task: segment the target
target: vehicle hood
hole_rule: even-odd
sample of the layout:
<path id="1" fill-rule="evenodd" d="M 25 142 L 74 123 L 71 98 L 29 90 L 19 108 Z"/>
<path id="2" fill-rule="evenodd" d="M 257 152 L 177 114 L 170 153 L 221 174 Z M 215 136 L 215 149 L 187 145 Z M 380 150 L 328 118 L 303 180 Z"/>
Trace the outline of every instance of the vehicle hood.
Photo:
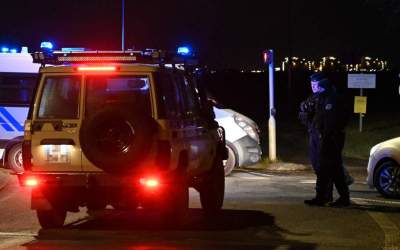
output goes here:
<path id="1" fill-rule="evenodd" d="M 400 157 L 400 137 L 396 137 L 396 138 L 391 139 L 380 143 L 374 146 L 371 150 L 371 152 L 375 158 L 391 157 L 399 161 Z"/>
<path id="2" fill-rule="evenodd" d="M 248 124 L 254 128 L 258 129 L 257 130 L 257 131 L 259 130 L 258 126 L 255 121 L 254 121 L 250 118 L 240 113 L 230 109 L 224 109 L 222 110 L 229 114 L 239 116 L 243 118 Z"/>

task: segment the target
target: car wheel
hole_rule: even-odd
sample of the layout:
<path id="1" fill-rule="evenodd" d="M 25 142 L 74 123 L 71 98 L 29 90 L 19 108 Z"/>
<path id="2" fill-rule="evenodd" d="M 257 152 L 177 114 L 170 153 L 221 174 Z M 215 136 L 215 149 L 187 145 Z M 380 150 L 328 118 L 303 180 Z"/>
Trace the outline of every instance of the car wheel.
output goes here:
<path id="1" fill-rule="evenodd" d="M 225 189 L 225 179 L 224 170 L 221 158 L 218 155 L 214 161 L 213 166 L 211 170 L 203 181 L 199 190 L 200 196 L 200 200 L 203 210 L 208 214 L 213 214 L 217 212 L 222 208 L 223 204 Z"/>
<path id="2" fill-rule="evenodd" d="M 387 161 L 379 165 L 375 173 L 374 183 L 377 189 L 384 197 L 391 198 L 400 198 L 400 166 L 396 162 L 392 161 Z"/>
<path id="3" fill-rule="evenodd" d="M 58 228 L 63 226 L 66 218 L 66 213 L 67 213 L 65 209 L 54 209 L 50 210 L 36 210 L 38 220 L 43 229 Z"/>
<path id="4" fill-rule="evenodd" d="M 24 172 L 23 164 L 22 159 L 22 145 L 19 143 L 12 147 L 8 153 L 7 159 L 7 163 L 10 169 L 16 173 L 20 173 Z"/>
<path id="5" fill-rule="evenodd" d="M 228 159 L 227 159 L 223 161 L 224 169 L 225 176 L 228 176 L 233 170 L 237 165 L 237 159 L 236 154 L 232 147 L 227 145 L 226 146 L 226 147 L 228 151 Z"/>

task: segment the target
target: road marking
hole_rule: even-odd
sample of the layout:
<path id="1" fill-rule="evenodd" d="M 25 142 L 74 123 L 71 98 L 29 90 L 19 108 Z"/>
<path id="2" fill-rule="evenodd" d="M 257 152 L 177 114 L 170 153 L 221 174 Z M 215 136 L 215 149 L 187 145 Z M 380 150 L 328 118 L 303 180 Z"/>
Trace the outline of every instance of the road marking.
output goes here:
<path id="1" fill-rule="evenodd" d="M 400 202 L 398 201 L 379 200 L 372 199 L 360 198 L 351 198 L 351 200 L 352 200 L 356 203 L 378 203 L 385 204 L 396 205 L 400 205 Z"/>
<path id="2" fill-rule="evenodd" d="M 259 176 L 269 177 L 273 177 L 275 175 L 261 173 L 255 172 L 250 172 L 250 171 L 246 173 Z"/>
<path id="3" fill-rule="evenodd" d="M 372 218 L 376 221 L 383 231 L 385 236 L 385 244 L 383 249 L 386 250 L 399 250 L 400 248 L 400 229 L 389 219 L 387 217 L 384 213 L 380 212 L 368 212 Z"/>
<path id="4" fill-rule="evenodd" d="M 17 237 L 19 238 L 3 239 L 1 240 L 0 245 L 0 250 L 5 249 L 20 249 L 20 246 L 24 244 L 26 244 L 36 239 L 33 237 Z M 27 248 L 22 248 L 21 246 L 21 249 L 25 249 Z"/>
<path id="5" fill-rule="evenodd" d="M 367 212 L 371 217 L 378 225 L 382 230 L 384 234 L 384 250 L 400 250 L 400 230 L 384 213 L 380 212 L 367 211 Z M 357 204 L 363 205 L 366 203 L 371 202 L 384 203 L 386 202 L 386 204 L 391 201 L 386 201 L 373 200 L 361 198 L 352 198 L 351 200 Z"/>
<path id="6" fill-rule="evenodd" d="M 34 237 L 38 235 L 37 233 L 23 232 L 0 232 L 0 238 L 1 236 L 16 237 L 21 237 L 19 236 L 28 237 Z"/>
<path id="7" fill-rule="evenodd" d="M 253 175 L 258 176 L 273 177 L 274 175 L 263 173 L 250 171 L 244 170 L 238 170 L 238 171 L 232 174 L 231 176 L 235 177 L 236 175 L 245 174 Z"/>
<path id="8" fill-rule="evenodd" d="M 302 184 L 316 184 L 316 180 L 315 179 L 313 180 L 303 180 L 299 182 Z"/>
<path id="9" fill-rule="evenodd" d="M 235 177 L 237 178 L 249 180 L 264 180 L 268 178 L 264 177 Z"/>

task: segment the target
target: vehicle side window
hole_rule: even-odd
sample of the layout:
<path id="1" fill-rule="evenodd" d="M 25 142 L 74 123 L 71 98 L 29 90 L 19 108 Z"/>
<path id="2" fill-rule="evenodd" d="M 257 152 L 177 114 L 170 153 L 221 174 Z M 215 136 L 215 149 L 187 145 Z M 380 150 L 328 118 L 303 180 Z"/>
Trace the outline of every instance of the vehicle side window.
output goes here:
<path id="1" fill-rule="evenodd" d="M 34 89 L 36 85 L 36 75 L 22 74 L 0 74 L 0 103 L 10 105 L 29 105 L 31 101 Z"/>
<path id="2" fill-rule="evenodd" d="M 199 99 L 193 84 L 192 79 L 189 78 L 180 74 L 176 74 L 175 77 L 176 84 L 178 85 L 180 89 L 182 94 L 183 108 L 185 116 L 191 117 L 198 116 L 199 114 L 200 108 Z"/>
<path id="3" fill-rule="evenodd" d="M 80 83 L 81 79 L 80 77 L 62 76 L 55 76 L 53 77 L 46 77 L 44 81 L 43 91 L 42 91 L 38 115 L 39 118 L 50 119 L 75 119 L 79 118 L 79 103 Z"/>
<path id="4" fill-rule="evenodd" d="M 158 116 L 161 118 L 166 118 L 170 119 L 177 118 L 181 117 L 182 113 L 182 109 L 180 104 L 181 100 L 180 92 L 176 83 L 172 78 L 172 75 L 164 72 L 159 72 L 155 74 L 155 79 L 156 83 L 155 84 L 157 95 L 157 102 Z"/>

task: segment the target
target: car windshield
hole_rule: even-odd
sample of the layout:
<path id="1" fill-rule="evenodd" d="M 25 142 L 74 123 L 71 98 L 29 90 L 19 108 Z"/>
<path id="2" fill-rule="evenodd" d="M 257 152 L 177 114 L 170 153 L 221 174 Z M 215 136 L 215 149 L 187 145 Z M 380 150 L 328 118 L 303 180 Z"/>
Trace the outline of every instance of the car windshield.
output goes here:
<path id="1" fill-rule="evenodd" d="M 123 109 L 130 109 L 136 112 L 143 112 L 147 114 L 151 114 L 150 101 L 150 85 L 148 76 L 105 76 L 87 76 L 86 79 L 87 86 L 86 97 L 86 116 L 92 116 L 99 108 L 103 108 L 111 105 L 119 107 Z"/>

